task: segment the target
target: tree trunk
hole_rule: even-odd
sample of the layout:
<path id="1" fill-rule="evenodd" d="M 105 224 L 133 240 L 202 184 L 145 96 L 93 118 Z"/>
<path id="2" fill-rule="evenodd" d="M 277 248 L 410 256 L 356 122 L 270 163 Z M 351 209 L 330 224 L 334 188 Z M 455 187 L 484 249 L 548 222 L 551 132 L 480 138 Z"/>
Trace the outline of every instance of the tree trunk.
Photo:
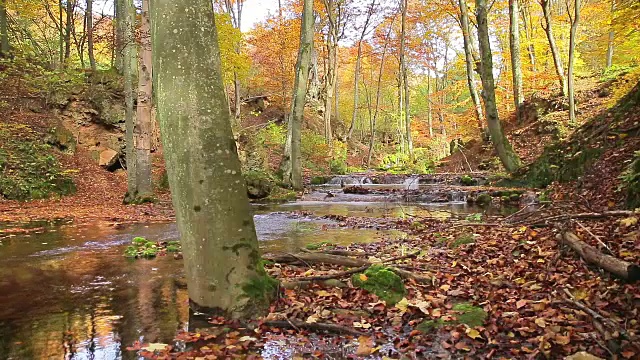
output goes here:
<path id="1" fill-rule="evenodd" d="M 481 75 L 483 87 L 482 95 L 484 100 L 485 108 L 490 135 L 497 153 L 506 170 L 512 173 L 519 169 L 521 165 L 521 161 L 512 148 L 510 143 L 503 131 L 499 117 L 496 104 L 495 87 L 493 72 L 493 63 L 491 51 L 487 15 L 487 5 L 486 0 L 476 0 L 479 45 L 481 61 Z"/>
<path id="2" fill-rule="evenodd" d="M 126 150 L 127 178 L 127 193 L 125 196 L 125 203 L 134 202 L 138 195 L 137 182 L 136 178 L 137 172 L 137 167 L 135 139 L 135 120 L 136 114 L 134 106 L 134 98 L 135 94 L 134 83 L 137 76 L 137 63 L 135 35 L 135 7 L 132 0 L 125 0 L 122 20 L 124 48 L 124 62 L 123 62 L 125 102 L 125 124 L 126 132 L 125 136 Z"/>
<path id="3" fill-rule="evenodd" d="M 474 66 L 475 62 L 473 58 L 473 51 L 471 43 L 468 8 L 466 4 L 466 0 L 459 0 L 459 4 L 461 15 L 460 19 L 463 36 L 463 41 L 464 47 L 467 78 L 467 82 L 471 98 L 474 104 L 474 108 L 478 125 L 478 129 L 482 137 L 484 137 L 484 121 L 482 109 L 482 104 L 475 84 L 474 73 L 475 73 Z"/>
<path id="4" fill-rule="evenodd" d="M 520 54 L 520 43 L 519 20 L 519 9 L 518 0 L 509 0 L 510 30 L 510 48 L 514 101 L 516 115 L 518 123 L 522 123 L 521 106 L 524 101 L 522 77 L 522 70 Z"/>
<path id="5" fill-rule="evenodd" d="M 304 113 L 313 47 L 314 30 L 315 22 L 313 14 L 313 0 L 305 0 L 302 16 L 302 23 L 299 49 L 291 111 L 289 119 L 287 138 L 283 163 L 283 177 L 284 183 L 296 190 L 303 190 L 302 171 L 301 144 L 301 129 Z"/>
<path id="6" fill-rule="evenodd" d="M 568 87 L 569 107 L 570 123 L 576 123 L 576 111 L 575 96 L 574 75 L 575 51 L 577 31 L 579 25 L 581 0 L 574 0 L 574 12 L 573 16 L 569 15 L 571 23 L 569 53 L 568 76 Z M 567 9 L 569 13 L 570 9 Z"/>
<path id="7" fill-rule="evenodd" d="M 62 0 L 59 0 L 58 3 L 59 26 L 58 28 L 59 32 L 59 54 L 58 52 L 59 58 L 59 67 L 60 69 L 64 68 L 64 46 L 65 42 L 64 33 L 63 8 Z"/>
<path id="8" fill-rule="evenodd" d="M 561 87 L 562 95 L 565 96 L 567 95 L 568 87 L 567 81 L 564 72 L 561 58 L 557 47 L 555 42 L 555 38 L 553 34 L 552 25 L 552 20 L 550 4 L 550 0 L 539 0 L 542 7 L 545 21 L 543 28 L 547 36 L 551 51 L 556 73 Z"/>
<path id="9" fill-rule="evenodd" d="M 430 138 L 433 138 L 433 122 L 432 105 L 431 92 L 432 94 L 431 85 L 431 80 L 430 69 L 428 69 L 427 72 L 427 100 L 428 112 L 427 117 L 428 121 L 429 135 Z"/>
<path id="10" fill-rule="evenodd" d="M 523 23 L 526 37 L 527 41 L 527 49 L 531 66 L 532 72 L 535 73 L 537 72 L 536 63 L 535 48 L 533 40 L 534 37 L 533 32 L 533 26 L 531 22 L 530 5 L 529 3 L 525 3 L 520 7 L 523 19 Z"/>
<path id="11" fill-rule="evenodd" d="M 162 133 L 168 176 L 182 244 L 189 296 L 193 306 L 201 311 L 241 317 L 255 316 L 266 307 L 277 286 L 262 269 L 255 228 L 238 157 L 225 95 L 220 65 L 220 55 L 213 11 L 210 0 L 193 0 L 188 2 L 169 0 L 154 0 L 152 5 L 153 65 L 157 78 L 157 107 Z"/>
<path id="12" fill-rule="evenodd" d="M 406 147 L 412 162 L 414 158 L 413 145 L 411 133 L 410 104 L 410 93 L 407 76 L 406 51 L 406 20 L 408 8 L 408 0 L 401 0 L 402 6 L 401 33 L 401 47 L 400 52 L 401 72 L 400 76 L 401 76 L 402 91 L 404 91 L 404 108 L 401 109 L 401 113 L 404 117 Z"/>
<path id="13" fill-rule="evenodd" d="M 86 20 L 87 45 L 88 49 L 88 53 L 90 64 L 91 70 L 95 72 L 97 69 L 95 57 L 94 52 L 93 27 L 93 13 L 92 8 L 93 0 L 87 0 L 87 7 L 85 16 Z"/>
<path id="14" fill-rule="evenodd" d="M 119 74 L 124 75 L 124 46 L 125 42 L 124 37 L 125 31 L 124 24 L 126 20 L 125 5 L 125 0 L 114 0 L 115 14 L 116 21 L 115 28 L 115 45 L 114 43 L 115 51 L 115 61 L 114 61 L 116 70 Z"/>
<path id="15" fill-rule="evenodd" d="M 138 82 L 137 113 L 134 134 L 135 155 L 136 165 L 135 169 L 136 173 L 135 180 L 136 184 L 137 200 L 143 200 L 150 197 L 153 192 L 151 178 L 151 168 L 152 164 L 151 157 L 152 123 L 152 92 L 153 88 L 152 79 L 153 74 L 152 69 L 152 60 L 149 15 L 149 0 L 142 0 L 141 27 L 140 25 L 141 40 L 139 52 L 139 63 Z"/>
<path id="16" fill-rule="evenodd" d="M 368 152 L 367 159 L 367 168 L 369 168 L 371 163 L 373 153 L 373 149 L 375 142 L 375 128 L 378 116 L 379 111 L 379 107 L 381 96 L 381 86 L 384 67 L 388 45 L 388 43 L 393 24 L 393 21 L 392 21 L 387 32 L 385 39 L 378 76 L 377 81 L 377 85 L 375 107 L 374 114 L 370 122 L 370 139 Z"/>
<path id="17" fill-rule="evenodd" d="M 610 30 L 608 36 L 607 56 L 606 63 L 606 69 L 610 69 L 613 64 L 614 45 L 614 41 L 615 33 L 613 29 L 613 24 L 615 16 L 615 1 L 611 0 L 611 9 L 610 11 L 611 15 L 611 19 Z"/>
<path id="18" fill-rule="evenodd" d="M 336 46 L 332 39 L 331 41 L 332 35 L 329 35 L 328 43 L 327 44 L 328 52 L 326 80 L 326 89 L 324 105 L 324 133 L 327 144 L 332 147 L 333 136 L 331 123 L 333 99 L 335 91 L 337 51 Z"/>
<path id="19" fill-rule="evenodd" d="M 8 26 L 6 5 L 5 0 L 0 0 L 0 57 L 8 57 L 11 50 L 9 41 L 8 32 Z"/>
<path id="20" fill-rule="evenodd" d="M 64 58 L 65 62 L 69 61 L 71 49 L 71 37 L 72 27 L 74 26 L 73 21 L 73 14 L 75 6 L 72 0 L 67 0 L 66 5 L 66 17 L 65 40 L 65 47 Z"/>

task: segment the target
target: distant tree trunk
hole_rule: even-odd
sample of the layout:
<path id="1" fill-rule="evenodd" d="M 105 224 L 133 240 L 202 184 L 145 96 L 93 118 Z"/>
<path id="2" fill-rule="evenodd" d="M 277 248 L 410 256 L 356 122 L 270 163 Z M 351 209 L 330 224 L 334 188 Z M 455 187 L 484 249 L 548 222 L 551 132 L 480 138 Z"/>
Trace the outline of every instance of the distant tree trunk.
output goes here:
<path id="1" fill-rule="evenodd" d="M 611 15 L 611 19 L 610 30 L 608 36 L 607 56 L 606 63 L 606 69 L 610 69 L 613 64 L 614 45 L 614 41 L 615 33 L 613 29 L 613 25 L 615 9 L 615 0 L 611 0 L 611 9 L 610 11 Z"/>
<path id="2" fill-rule="evenodd" d="M 355 69 L 354 74 L 354 105 L 351 122 L 346 138 L 346 142 L 352 137 L 358 113 L 359 97 L 359 87 L 361 67 L 362 57 L 362 43 L 367 33 L 376 5 L 377 0 L 372 0 L 372 1 L 368 9 L 367 16 L 364 24 L 362 28 L 358 42 L 358 46 Z"/>
<path id="3" fill-rule="evenodd" d="M 545 25 L 543 25 L 543 28 L 546 33 L 552 55 L 557 76 L 559 80 L 561 88 L 562 93 L 565 97 L 567 94 L 567 81 L 564 72 L 561 58 L 557 47 L 555 42 L 555 38 L 553 34 L 552 24 L 552 20 L 550 2 L 552 0 L 540 0 L 541 8 L 542 6 L 545 21 Z"/>
<path id="4" fill-rule="evenodd" d="M 64 32 L 63 9 L 63 5 L 62 0 L 58 0 L 59 26 L 58 28 L 59 32 L 59 68 L 64 68 L 64 47 L 65 41 Z"/>
<path id="5" fill-rule="evenodd" d="M 579 26 L 580 14 L 581 0 L 574 0 L 574 13 L 572 17 L 570 9 L 567 9 L 571 23 L 569 53 L 568 76 L 568 86 L 569 106 L 570 122 L 575 124 L 576 118 L 575 90 L 574 81 L 574 73 L 575 53 L 576 39 L 578 27 Z"/>
<path id="6" fill-rule="evenodd" d="M 392 21 L 387 32 L 383 49 L 380 66 L 378 74 L 376 96 L 374 114 L 370 121 L 370 139 L 366 165 L 368 169 L 371 163 L 375 141 L 375 129 L 377 121 L 379 111 L 379 107 L 381 96 L 381 91 L 382 79 L 387 50 L 391 31 L 393 27 L 393 21 Z"/>
<path id="7" fill-rule="evenodd" d="M 125 123 L 126 133 L 125 135 L 128 190 L 125 196 L 125 202 L 134 202 L 138 195 L 137 182 L 136 178 L 137 172 L 137 167 L 135 139 L 135 120 L 136 114 L 134 106 L 134 82 L 137 74 L 137 63 L 135 33 L 135 7 L 132 0 L 124 0 L 124 9 L 122 21 L 123 25 L 124 57 L 123 69 L 124 73 L 125 111 Z"/>
<path id="8" fill-rule="evenodd" d="M 527 1 L 521 7 L 521 11 L 523 19 L 523 23 L 526 37 L 527 41 L 527 51 L 528 53 L 532 71 L 534 74 L 537 71 L 536 64 L 535 48 L 533 40 L 533 26 L 531 23 L 530 5 Z"/>
<path id="9" fill-rule="evenodd" d="M 296 69 L 296 73 L 292 103 L 291 114 L 289 118 L 287 139 L 283 163 L 283 177 L 284 183 L 296 190 L 303 190 L 302 171 L 301 142 L 301 129 L 304 113 L 313 47 L 314 30 L 315 24 L 313 12 L 313 0 L 305 0 L 302 16 L 302 23 L 300 39 L 300 44 Z"/>
<path id="10" fill-rule="evenodd" d="M 496 151 L 506 170 L 512 173 L 519 169 L 521 165 L 521 161 L 513 149 L 503 131 L 497 110 L 495 92 L 495 85 L 493 73 L 493 63 L 490 45 L 490 41 L 487 14 L 488 10 L 486 0 L 476 0 L 476 15 L 478 27 L 478 33 L 481 64 L 481 75 L 483 87 L 483 96 L 489 131 Z"/>
<path id="11" fill-rule="evenodd" d="M 153 192 L 151 177 L 151 168 L 152 164 L 151 157 L 152 123 L 152 92 L 153 88 L 152 79 L 153 75 L 152 68 L 152 60 L 149 15 L 149 4 L 150 0 L 142 0 L 141 27 L 140 25 L 141 40 L 139 52 L 139 63 L 138 82 L 137 113 L 135 126 L 134 137 L 136 168 L 136 200 L 142 200 L 151 196 Z"/>
<path id="12" fill-rule="evenodd" d="M 522 70 L 520 54 L 519 10 L 518 0 L 509 0 L 510 30 L 510 45 L 511 61 L 513 85 L 514 103 L 518 123 L 522 123 L 521 106 L 524 101 L 522 77 Z"/>
<path id="13" fill-rule="evenodd" d="M 65 40 L 65 48 L 64 59 L 66 63 L 69 60 L 71 51 L 71 37 L 72 27 L 74 26 L 73 21 L 73 15 L 75 7 L 73 1 L 67 0 L 66 5 L 66 17 Z"/>
<path id="14" fill-rule="evenodd" d="M 260 264 L 261 260 L 255 228 L 238 157 L 225 97 L 220 65 L 220 56 L 213 10 L 209 0 L 176 1 L 172 0 L 153 0 L 152 13 L 154 66 L 157 76 L 157 104 L 169 180 L 183 251 L 189 297 L 193 308 L 206 313 L 236 317 L 258 316 L 266 308 L 278 284 L 266 275 Z"/>
<path id="15" fill-rule="evenodd" d="M 406 146 L 411 160 L 414 160 L 413 146 L 411 130 L 410 105 L 410 92 L 408 82 L 406 56 L 406 20 L 408 8 L 408 0 L 401 0 L 402 5 L 401 34 L 401 48 L 400 53 L 401 73 L 404 95 L 404 109 L 402 109 L 404 117 Z"/>
<path id="16" fill-rule="evenodd" d="M 481 101 L 475 84 L 474 73 L 475 75 L 475 62 L 473 58 L 473 51 L 471 43 L 468 8 L 466 4 L 466 0 L 459 0 L 459 5 L 461 14 L 460 21 L 463 35 L 463 39 L 468 88 L 473 102 L 479 131 L 482 137 L 484 137 L 484 121 Z"/>
<path id="17" fill-rule="evenodd" d="M 91 70 L 95 72 L 97 69 L 95 57 L 94 52 L 93 27 L 93 13 L 92 8 L 93 0 L 87 0 L 87 7 L 85 16 L 86 22 L 87 43 L 89 60 L 90 62 Z"/>
<path id="18" fill-rule="evenodd" d="M 8 34 L 7 13 L 6 7 L 5 0 L 0 0 L 0 57 L 5 57 L 9 56 L 10 50 L 10 46 Z"/>
<path id="19" fill-rule="evenodd" d="M 241 31 L 243 4 L 244 6 L 244 0 L 224 0 L 222 3 L 227 13 L 231 18 L 233 27 Z M 237 71 L 234 71 L 233 75 L 234 93 L 234 114 L 235 124 L 238 125 L 241 119 L 241 85 L 239 80 Z M 241 51 L 241 44 L 237 43 L 234 50 L 239 55 Z M 280 8 L 281 10 L 281 4 L 279 1 Z"/>
<path id="20" fill-rule="evenodd" d="M 431 84 L 431 80 L 430 69 L 428 69 L 427 72 L 427 100 L 428 112 L 427 117 L 428 121 L 429 135 L 430 138 L 433 138 L 433 123 L 432 104 L 431 93 L 432 95 Z"/>
<path id="21" fill-rule="evenodd" d="M 126 15 L 125 10 L 125 0 L 114 0 L 115 14 L 115 45 L 114 43 L 115 51 L 115 67 L 118 73 L 122 75 L 124 74 L 124 47 L 125 43 L 124 36 L 125 31 L 124 26 L 125 19 Z"/>

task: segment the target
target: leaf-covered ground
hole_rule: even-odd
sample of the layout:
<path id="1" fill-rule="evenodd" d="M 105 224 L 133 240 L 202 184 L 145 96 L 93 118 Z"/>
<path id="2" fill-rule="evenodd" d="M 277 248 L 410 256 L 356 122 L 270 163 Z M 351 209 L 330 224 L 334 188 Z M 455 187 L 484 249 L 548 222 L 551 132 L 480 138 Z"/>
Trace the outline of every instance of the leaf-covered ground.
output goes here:
<path id="1" fill-rule="evenodd" d="M 356 245 L 340 249 L 364 253 L 354 257 L 377 262 L 419 251 L 418 255 L 388 264 L 430 281 L 403 280 L 407 290 L 403 299 L 392 307 L 367 291 L 353 286 L 351 275 L 332 280 L 283 288 L 267 316 L 249 325 L 225 322 L 222 318 L 210 320 L 214 328 L 205 332 L 178 335 L 179 341 L 197 345 L 191 350 L 173 347 L 171 351 L 141 351 L 142 356 L 175 359 L 275 356 L 279 354 L 287 358 L 354 358 L 372 356 L 376 358 L 560 358 L 583 351 L 601 358 L 637 359 L 640 355 L 640 290 L 637 284 L 629 284 L 587 264 L 570 249 L 557 243 L 555 229 L 547 227 L 534 228 L 527 226 L 485 226 L 452 219 L 405 219 L 341 218 L 345 227 L 363 226 L 392 227 L 405 230 L 410 235 L 405 240 Z M 582 239 L 594 246 L 599 246 L 593 234 L 603 237 L 614 256 L 640 264 L 640 230 L 636 215 L 628 218 L 609 218 L 598 221 L 580 222 L 587 230 L 574 230 Z M 333 274 L 346 270 L 338 266 L 299 263 L 295 265 L 275 264 L 268 266 L 268 272 L 285 283 L 313 276 Z M 327 333 L 313 328 L 314 324 L 331 324 L 341 326 L 348 334 Z M 337 250 L 325 243 L 317 251 Z M 607 320 L 596 319 L 585 307 Z M 144 344 L 137 344 L 132 350 L 144 349 Z M 489 219 L 493 224 L 501 219 Z"/>

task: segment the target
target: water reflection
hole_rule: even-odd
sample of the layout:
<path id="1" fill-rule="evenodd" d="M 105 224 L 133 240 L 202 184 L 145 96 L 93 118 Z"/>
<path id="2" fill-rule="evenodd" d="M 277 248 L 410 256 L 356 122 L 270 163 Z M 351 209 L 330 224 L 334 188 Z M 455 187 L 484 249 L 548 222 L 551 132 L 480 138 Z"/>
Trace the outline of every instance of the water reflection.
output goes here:
<path id="1" fill-rule="evenodd" d="M 78 227 L 67 225 L 53 227 L 40 234 L 22 235 L 0 239 L 0 359 L 134 359 L 136 353 L 124 350 L 136 341 L 170 343 L 179 329 L 188 329 L 188 298 L 184 284 L 182 262 L 169 257 L 147 260 L 129 261 L 122 256 L 124 248 L 134 236 L 142 236 L 155 240 L 170 240 L 179 238 L 175 224 L 134 225 L 120 230 L 108 224 L 97 223 L 90 226 Z M 402 212 L 418 212 L 422 207 L 394 209 L 379 206 L 307 204 L 276 207 L 256 207 L 256 224 L 262 247 L 265 251 L 293 251 L 311 242 L 328 241 L 344 244 L 355 242 L 370 241 L 400 234 L 370 230 L 335 229 L 327 226 L 329 222 L 319 222 L 272 211 L 306 210 L 319 214 L 335 214 L 371 216 L 371 214 L 398 216 Z"/>

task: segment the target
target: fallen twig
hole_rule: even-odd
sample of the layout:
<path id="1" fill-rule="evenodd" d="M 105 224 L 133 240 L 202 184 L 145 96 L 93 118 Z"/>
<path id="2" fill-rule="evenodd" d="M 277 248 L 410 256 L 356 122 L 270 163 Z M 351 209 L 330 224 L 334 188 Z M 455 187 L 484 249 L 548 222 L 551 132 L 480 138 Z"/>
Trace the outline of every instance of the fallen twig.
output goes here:
<path id="1" fill-rule="evenodd" d="M 314 331 L 323 331 L 341 334 L 345 334 L 357 336 L 362 336 L 363 333 L 354 329 L 339 325 L 335 324 L 323 323 L 308 323 L 300 321 L 288 319 L 284 321 L 267 321 L 263 323 L 263 325 L 276 328 L 292 328 L 298 331 L 302 329 Z"/>
<path id="2" fill-rule="evenodd" d="M 600 237 L 596 235 L 592 232 L 586 227 L 578 221 L 575 221 L 578 226 L 579 226 L 594 238 L 595 238 L 602 247 L 606 249 L 608 254 L 611 255 L 613 255 L 613 253 L 611 249 L 602 241 Z"/>
<path id="3" fill-rule="evenodd" d="M 630 216 L 634 214 L 632 211 L 619 210 L 615 211 L 608 211 L 597 213 L 588 213 L 566 214 L 550 216 L 532 220 L 531 222 L 526 222 L 530 225 L 541 225 L 556 221 L 562 221 L 574 219 L 584 219 L 586 218 L 593 219 L 609 217 L 615 217 Z M 526 223 L 523 221 L 520 221 L 513 223 L 518 225 Z"/>

